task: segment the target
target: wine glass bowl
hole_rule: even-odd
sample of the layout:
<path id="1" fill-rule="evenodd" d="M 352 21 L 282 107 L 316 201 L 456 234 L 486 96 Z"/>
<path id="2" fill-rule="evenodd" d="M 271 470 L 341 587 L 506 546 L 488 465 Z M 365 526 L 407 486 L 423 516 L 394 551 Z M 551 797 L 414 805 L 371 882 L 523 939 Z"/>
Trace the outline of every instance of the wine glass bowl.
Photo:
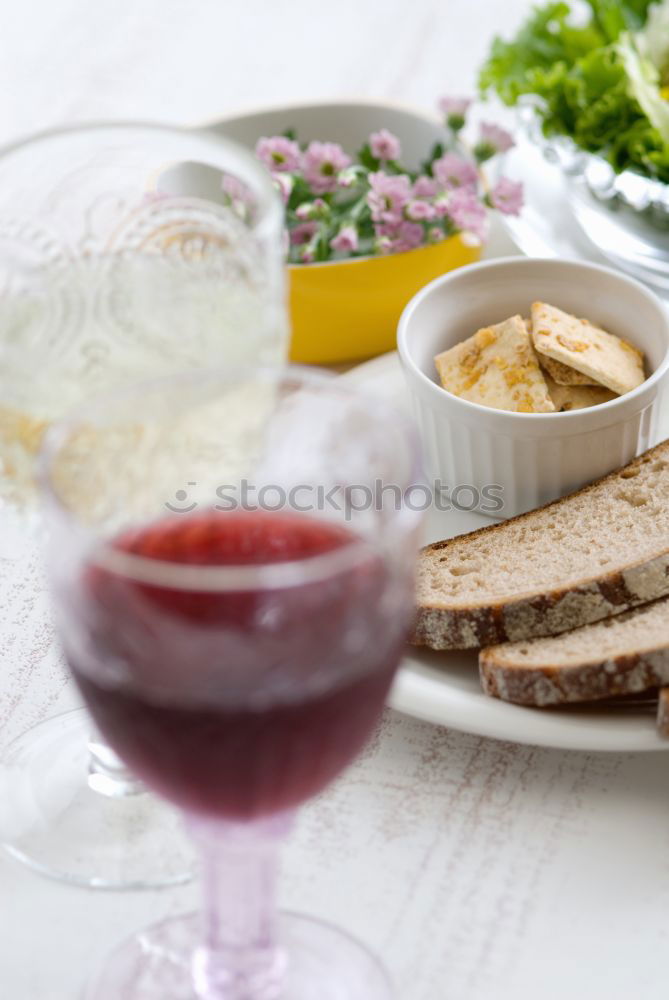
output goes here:
<path id="1" fill-rule="evenodd" d="M 132 576 L 132 558 L 124 571 L 116 558 L 114 568 L 94 565 L 69 586 L 68 605 L 77 609 L 74 623 L 69 615 L 63 626 L 65 648 L 80 689 L 98 727 L 134 772 L 180 808 L 201 815 L 248 821 L 295 807 L 328 784 L 362 745 L 379 713 L 397 663 L 401 630 L 384 624 L 385 590 L 389 585 L 382 563 L 371 554 L 346 552 L 354 543 L 342 528 L 303 517 L 217 512 L 167 516 L 150 527 L 117 539 L 118 550 L 160 563 L 168 557 L 195 570 L 203 560 L 219 559 L 236 567 L 208 586 L 205 573 L 201 589 L 184 589 L 173 564 L 164 582 L 147 583 Z M 299 558 L 304 579 L 290 584 L 267 579 L 267 570 L 279 558 L 278 568 Z M 109 663 L 114 671 L 131 663 L 131 683 L 109 686 Z M 240 564 L 248 571 L 240 584 L 236 568 Z M 251 557 L 267 560 L 261 565 L 246 562 Z"/>
<path id="2" fill-rule="evenodd" d="M 3 327 L 0 426 L 0 496 L 26 504 L 31 498 L 33 457 L 45 428 L 68 409 L 92 395 L 138 380 L 213 364 L 280 363 L 286 355 L 288 337 L 283 304 L 283 271 L 280 254 L 281 205 L 265 172 L 248 151 L 211 133 L 143 123 L 88 124 L 45 132 L 0 151 L 0 321 Z M 178 192 L 169 181 L 176 171 L 182 179 Z M 204 191 L 199 176 L 206 170 L 211 181 Z M 228 193 L 233 182 L 244 198 Z"/>
<path id="3" fill-rule="evenodd" d="M 7 513 L 4 539 L 10 536 L 15 521 L 28 546 L 36 546 L 40 529 L 35 508 L 34 458 L 46 429 L 73 405 L 143 379 L 214 365 L 282 362 L 287 350 L 281 242 L 283 211 L 269 175 L 250 152 L 218 135 L 157 124 L 109 123 L 50 130 L 0 150 L 0 422 L 0 509 Z M 157 886 L 188 880 L 193 866 L 182 832 L 165 806 L 140 795 L 134 778 L 92 732 L 88 715 L 83 710 L 38 724 L 5 749 L 0 766 L 14 799 L 32 803 L 21 823 L 1 824 L 0 841 L 12 855 L 41 872 L 78 885 L 111 888 Z M 91 482 L 91 496 L 108 496 Z M 173 851 L 166 850 L 170 829 Z"/>
<path id="4" fill-rule="evenodd" d="M 114 989 L 123 979 L 123 998 L 221 997 L 262 999 L 281 995 L 284 952 L 294 998 L 311 997 L 316 971 L 309 971 L 303 917 L 285 932 L 293 945 L 275 941 L 273 914 L 259 883 L 272 883 L 271 847 L 296 807 L 328 785 L 360 750 L 378 719 L 399 661 L 412 606 L 413 560 L 421 511 L 412 509 L 409 493 L 418 476 L 416 440 L 411 424 L 381 403 L 360 396 L 333 378 L 299 369 L 199 373 L 157 381 L 88 405 L 48 434 L 42 465 L 45 509 L 51 532 L 49 567 L 58 623 L 67 660 L 92 716 L 109 745 L 148 786 L 184 811 L 214 889 L 224 869 L 230 898 L 209 897 L 207 925 L 214 937 L 194 942 L 192 919 L 154 933 L 171 940 L 180 974 L 168 988 L 163 964 L 141 962 L 131 942 L 114 961 Z M 386 985 L 369 985 L 380 973 L 371 959 L 359 994 L 343 976 L 324 997 L 386 997 Z M 360 945 L 348 947 L 330 928 L 323 962 L 349 957 L 349 968 L 360 967 Z M 110 996 L 111 972 L 90 995 Z M 252 889 L 235 884 L 243 870 Z M 224 993 L 222 981 L 237 983 Z M 181 490 L 179 511 L 172 501 Z"/>

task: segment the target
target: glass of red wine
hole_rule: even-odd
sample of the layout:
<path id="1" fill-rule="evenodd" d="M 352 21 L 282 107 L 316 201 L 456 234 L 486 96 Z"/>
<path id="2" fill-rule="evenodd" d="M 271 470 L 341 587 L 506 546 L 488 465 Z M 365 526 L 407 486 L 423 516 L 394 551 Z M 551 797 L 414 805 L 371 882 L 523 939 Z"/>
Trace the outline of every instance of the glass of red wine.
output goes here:
<path id="1" fill-rule="evenodd" d="M 323 790 L 356 757 L 378 720 L 399 662 L 411 611 L 414 555 L 421 516 L 413 488 L 419 479 L 418 446 L 411 423 L 385 403 L 359 394 L 340 379 L 296 367 L 171 376 L 92 402 L 50 430 L 42 453 L 41 478 L 50 537 L 48 566 L 60 635 L 67 661 L 102 736 L 133 773 L 182 812 L 203 864 L 203 913 L 170 919 L 121 944 L 89 989 L 87 1000 L 383 1000 L 392 995 L 383 968 L 357 941 L 323 922 L 275 911 L 276 852 L 298 806 Z"/>
<path id="2" fill-rule="evenodd" d="M 34 462 L 44 429 L 82 401 L 142 380 L 209 366 L 283 363 L 288 347 L 282 253 L 283 207 L 268 172 L 249 150 L 212 130 L 175 128 L 159 124 L 117 122 L 80 125 L 47 131 L 0 150 L 0 330 L 0 559 L 4 579 L 3 612 L 8 621 L 33 606 L 41 638 L 26 646 L 17 639 L 11 650 L 23 685 L 32 666 L 58 677 L 62 666 L 50 658 L 51 622 L 37 617 L 43 586 L 39 554 L 42 526 L 35 510 Z M 180 884 L 193 876 L 193 853 L 179 818 L 169 804 L 149 794 L 93 729 L 88 712 L 80 708 L 40 720 L 6 745 L 0 733 L 0 787 L 8 808 L 0 811 L 0 846 L 34 870 L 70 883 L 100 889 L 135 889 Z M 41 708 L 49 707 L 44 685 Z"/>

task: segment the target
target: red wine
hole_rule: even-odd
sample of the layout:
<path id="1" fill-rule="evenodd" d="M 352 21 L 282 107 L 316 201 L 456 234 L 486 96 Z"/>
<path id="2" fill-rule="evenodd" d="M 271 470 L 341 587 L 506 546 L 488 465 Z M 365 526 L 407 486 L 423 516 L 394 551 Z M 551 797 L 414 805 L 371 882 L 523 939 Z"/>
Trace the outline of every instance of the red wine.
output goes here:
<path id="1" fill-rule="evenodd" d="M 102 734 L 130 768 L 152 788 L 188 811 L 244 820 L 290 808 L 321 791 L 361 749 L 380 713 L 401 652 L 404 622 L 393 612 L 389 621 L 387 596 L 394 586 L 381 560 L 369 554 L 328 576 L 296 585 L 227 590 L 188 590 L 141 582 L 95 564 L 82 572 L 65 637 L 66 652 L 82 693 Z M 293 514 L 219 513 L 180 515 L 118 537 L 116 548 L 156 560 L 196 566 L 248 566 L 304 560 L 349 546 L 357 539 L 344 527 Z"/>

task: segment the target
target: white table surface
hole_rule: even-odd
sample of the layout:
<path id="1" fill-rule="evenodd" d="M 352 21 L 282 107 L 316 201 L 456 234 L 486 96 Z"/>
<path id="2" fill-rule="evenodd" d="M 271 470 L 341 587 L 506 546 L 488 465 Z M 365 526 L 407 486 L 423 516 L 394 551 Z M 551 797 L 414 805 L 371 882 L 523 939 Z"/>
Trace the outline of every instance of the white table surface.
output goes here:
<path id="1" fill-rule="evenodd" d="M 339 922 L 380 952 L 393 974 L 401 1000 L 523 1000 L 663 998 L 667 995 L 666 952 L 669 935 L 669 759 L 662 755 L 603 755 L 554 752 L 470 737 L 389 713 L 364 756 L 329 792 L 306 808 L 284 860 L 282 903 Z M 262 103 L 347 95 L 385 97 L 430 106 L 438 93 L 469 91 L 492 32 L 511 29 L 530 5 L 524 0 L 343 0 L 325 5 L 308 0 L 196 0 L 26 0 L 4 4 L 0 37 L 0 143 L 53 124 L 114 116 L 194 123 Z M 0 998 L 10 1000 L 70 1000 L 113 943 L 135 928 L 195 904 L 195 888 L 139 893 L 104 893 L 70 889 L 37 876 L 0 855 Z M 0 742 L 6 743 L 32 723 L 74 705 L 75 698 L 48 624 L 48 605 L 34 561 L 18 558 L 7 536 L 0 551 Z M 490 252 L 509 250 L 498 234 Z"/>

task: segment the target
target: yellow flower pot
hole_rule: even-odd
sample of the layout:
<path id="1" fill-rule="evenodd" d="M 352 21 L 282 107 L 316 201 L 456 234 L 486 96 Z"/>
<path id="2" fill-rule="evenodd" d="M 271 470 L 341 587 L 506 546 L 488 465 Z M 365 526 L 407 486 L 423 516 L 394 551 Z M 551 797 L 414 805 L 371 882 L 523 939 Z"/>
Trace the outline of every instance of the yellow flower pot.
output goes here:
<path id="1" fill-rule="evenodd" d="M 395 348 L 397 322 L 404 306 L 422 286 L 445 272 L 480 259 L 481 247 L 466 246 L 458 235 L 440 243 L 399 254 L 288 267 L 290 312 L 292 327 L 291 359 L 299 362 L 329 364 L 364 359 Z M 399 138 L 402 146 L 402 162 L 410 169 L 418 169 L 436 142 L 448 141 L 448 134 L 438 117 L 395 104 L 347 101 L 272 108 L 206 123 L 207 128 L 221 132 L 253 150 L 259 137 L 279 134 L 290 128 L 295 129 L 301 142 L 315 139 L 339 142 L 352 156 L 367 140 L 370 133 L 385 127 Z"/>
<path id="2" fill-rule="evenodd" d="M 399 254 L 306 265 L 291 265 L 288 269 L 292 334 L 290 355 L 292 360 L 305 363 L 328 364 L 368 358 L 394 349 L 398 320 L 405 305 L 421 287 L 445 272 L 480 259 L 481 248 L 466 246 L 458 235 L 440 243 Z"/>

